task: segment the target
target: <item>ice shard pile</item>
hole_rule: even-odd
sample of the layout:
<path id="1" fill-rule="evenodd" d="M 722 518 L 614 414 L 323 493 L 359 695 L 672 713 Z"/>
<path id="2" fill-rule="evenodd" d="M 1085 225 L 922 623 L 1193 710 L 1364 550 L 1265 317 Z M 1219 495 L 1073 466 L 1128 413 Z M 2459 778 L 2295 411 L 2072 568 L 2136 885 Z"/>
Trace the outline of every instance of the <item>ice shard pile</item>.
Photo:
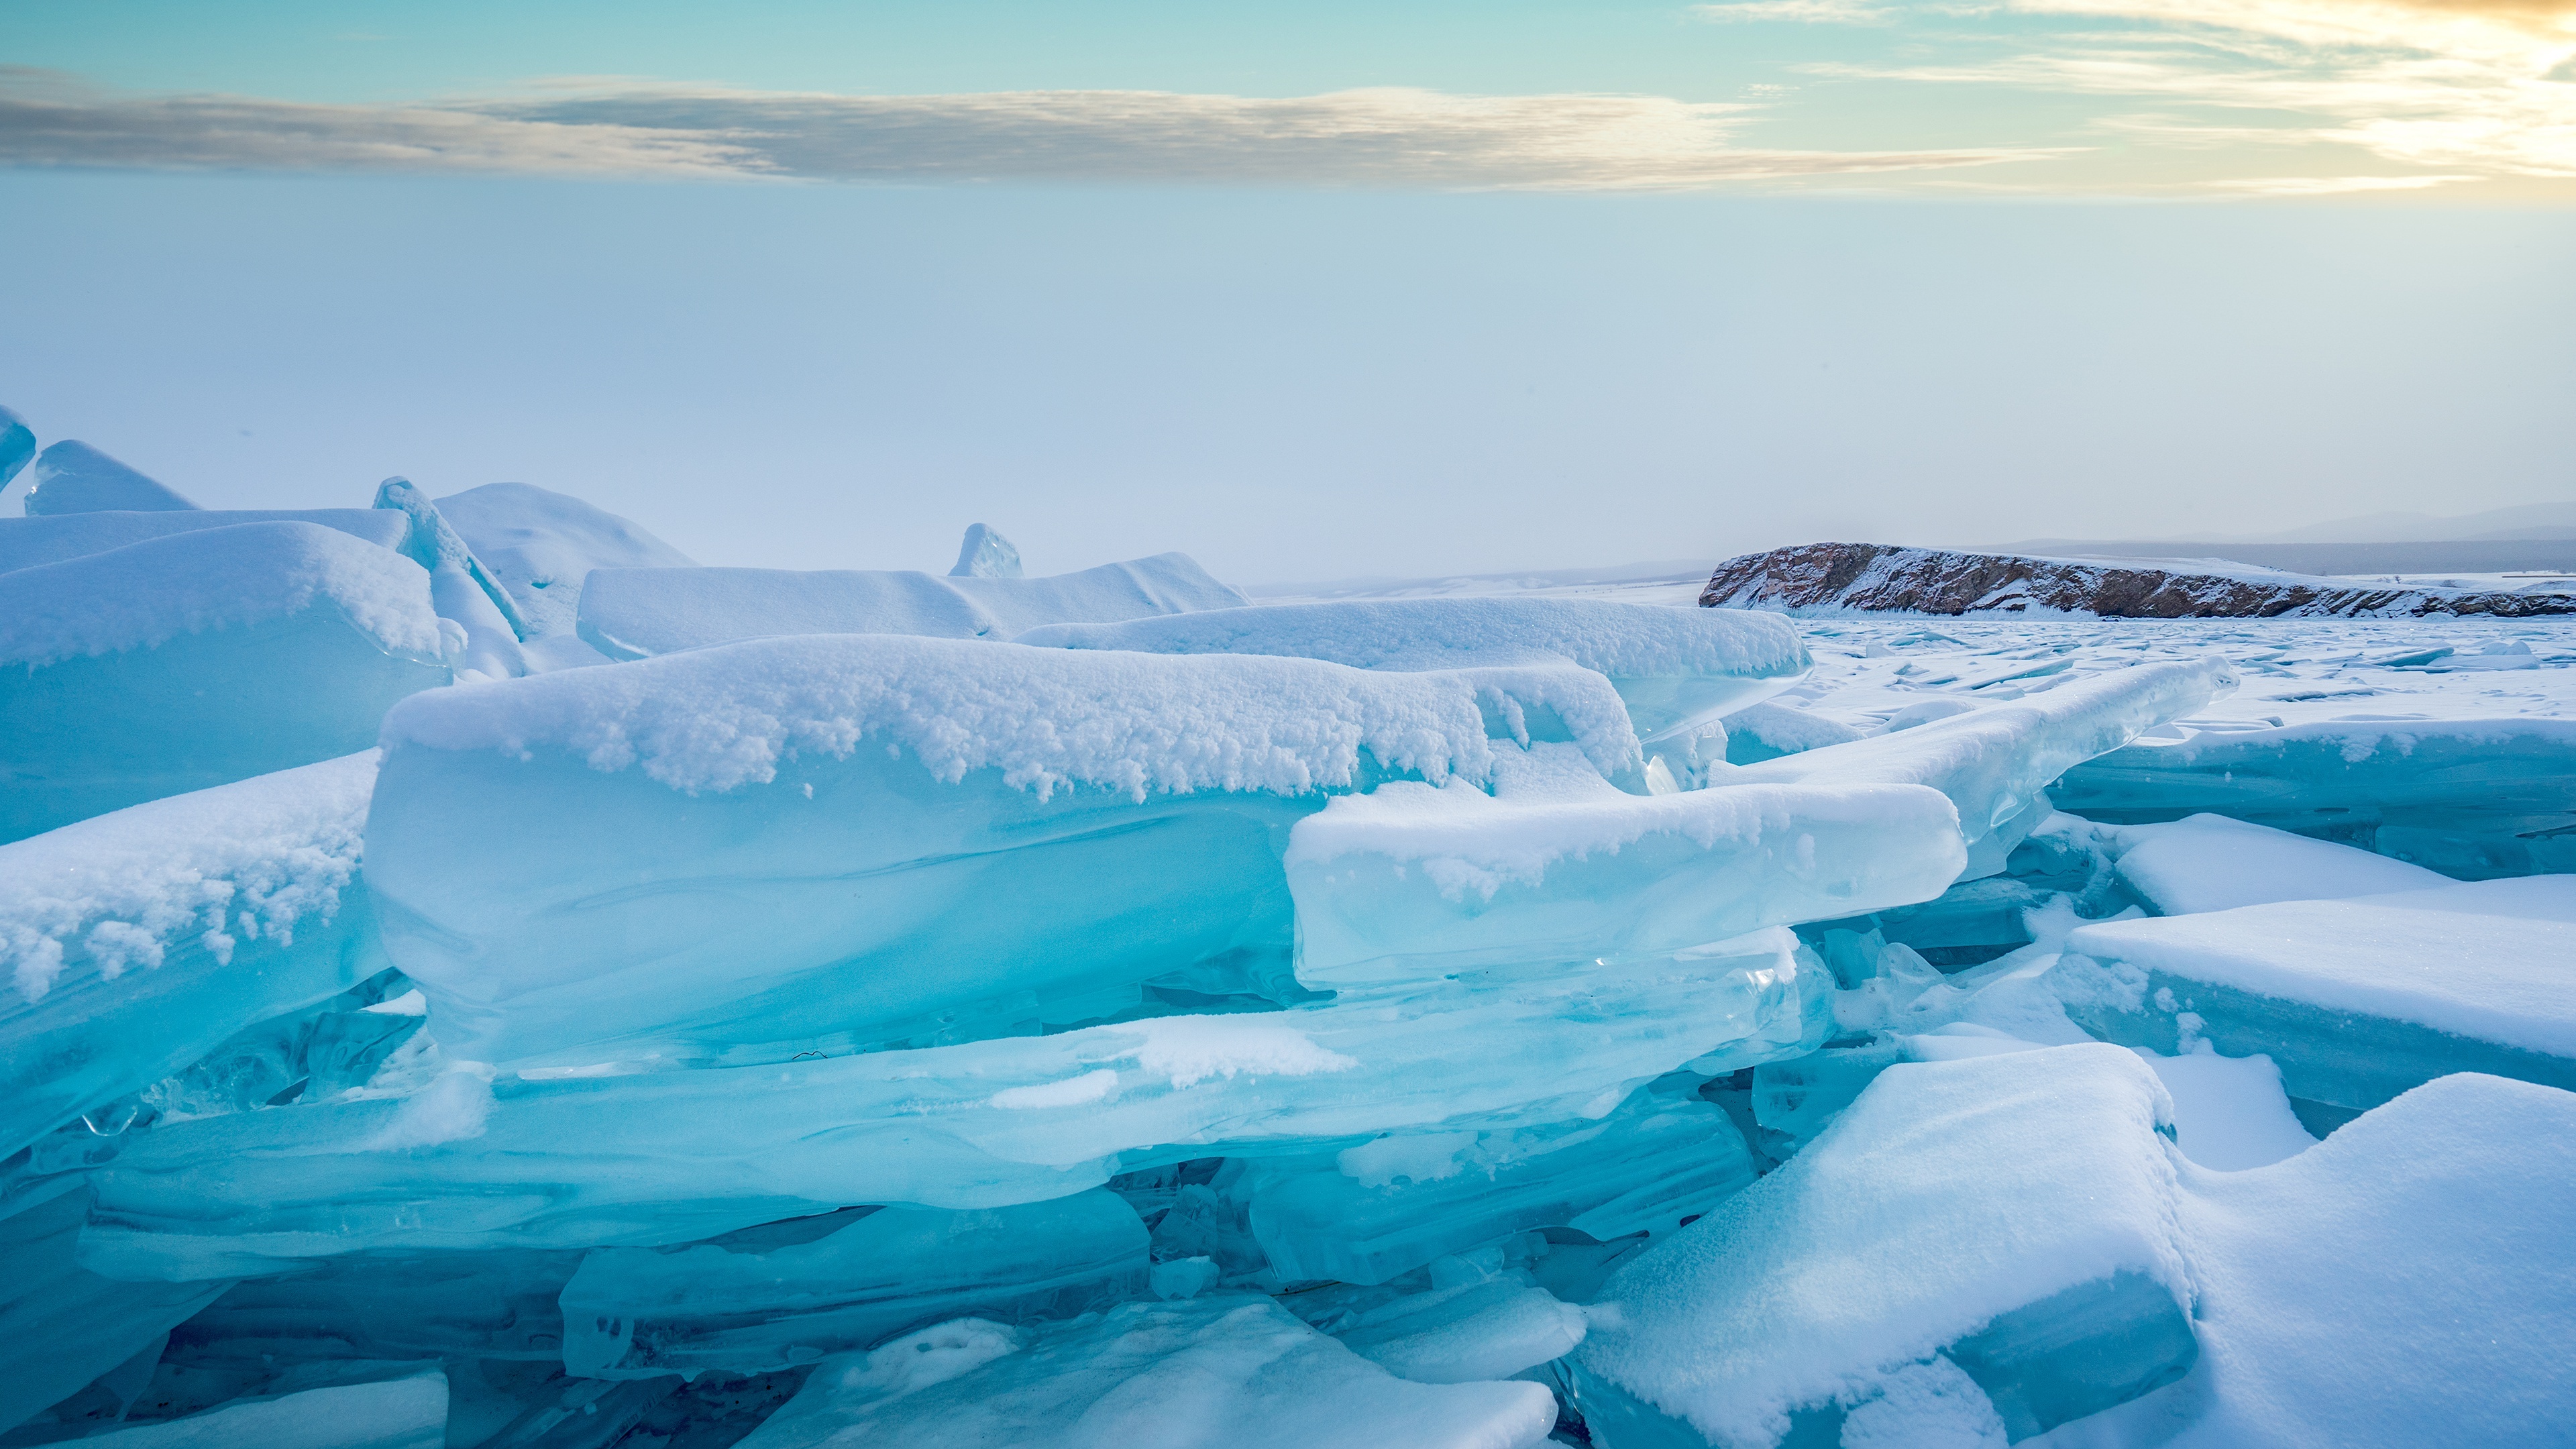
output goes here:
<path id="1" fill-rule="evenodd" d="M 2279 812 L 2232 809 L 2229 775 L 2162 764 L 2296 726 L 2229 727 L 2247 685 L 2287 669 L 2239 635 L 2015 639 L 1981 657 L 1960 636 L 1551 595 L 1251 604 L 1177 554 L 1037 579 L 981 524 L 949 574 L 702 569 L 624 518 L 518 483 L 432 498 L 389 479 L 366 510 L 206 511 L 57 444 L 37 515 L 0 525 L 11 826 L 0 876 L 0 1448 L 101 1439 L 125 1446 L 720 1449 L 729 1445 L 1680 1445 L 2424 1443 L 2455 1421 L 2490 1443 L 2544 1442 L 2576 1409 L 2559 1367 L 2576 1322 L 2564 1182 L 2576 1140 L 2569 878 L 2538 874 L 2556 759 L 2540 744 L 2459 755 L 2456 718 L 2348 759 L 2385 798 L 2452 813 L 2338 830 L 2316 760 L 2292 761 Z M 2399 860 L 2406 828 L 2537 845 Z M 2108 820 L 2065 810 L 2087 778 L 2125 782 Z M 35 439 L 1 416 L 0 472 Z"/>

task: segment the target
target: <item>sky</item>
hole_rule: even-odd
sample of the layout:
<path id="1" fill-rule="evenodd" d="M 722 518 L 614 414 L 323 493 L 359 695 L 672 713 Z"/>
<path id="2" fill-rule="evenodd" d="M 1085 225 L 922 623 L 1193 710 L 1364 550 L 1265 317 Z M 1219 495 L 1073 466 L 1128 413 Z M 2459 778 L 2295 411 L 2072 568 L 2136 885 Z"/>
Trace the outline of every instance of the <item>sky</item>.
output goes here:
<path id="1" fill-rule="evenodd" d="M 966 522 L 992 522 L 1043 572 L 1176 547 L 1245 584 L 1702 558 L 1825 537 L 1972 545 L 2025 538 L 2268 531 L 2385 508 L 2454 513 L 2576 497 L 2564 419 L 2576 361 L 2576 0 L 2056 0 L 1926 5 L 1839 0 L 1560 4 L 482 3 L 0 3 L 0 397 L 44 438 L 82 437 L 214 507 L 357 504 L 394 472 L 439 493 L 506 478 L 562 489 L 628 515 L 708 563 L 942 568 Z"/>

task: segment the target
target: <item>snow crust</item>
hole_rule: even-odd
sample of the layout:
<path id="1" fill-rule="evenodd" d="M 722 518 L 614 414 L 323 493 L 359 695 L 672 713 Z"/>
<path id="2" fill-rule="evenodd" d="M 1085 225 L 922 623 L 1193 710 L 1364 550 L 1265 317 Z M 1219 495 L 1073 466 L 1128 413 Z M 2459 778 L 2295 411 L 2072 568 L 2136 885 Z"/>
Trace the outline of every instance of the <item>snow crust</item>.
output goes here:
<path id="1" fill-rule="evenodd" d="M 89 555 L 0 574 L 0 664 L 43 667 L 66 659 L 148 648 L 180 635 L 232 628 L 301 613 L 322 600 L 390 655 L 434 663 L 444 648 L 423 570 L 400 556 L 329 528 L 298 520 L 244 524 L 172 534 Z"/>
<path id="2" fill-rule="evenodd" d="M 1621 1269 L 1603 1290 L 1609 1308 L 1576 1356 L 1581 1367 L 1689 1424 L 1715 1445 L 1773 1445 L 1787 1430 L 1793 1408 L 1866 1398 L 1876 1376 L 1932 1356 L 2009 1311 L 2124 1272 L 2146 1276 L 2187 1305 L 2197 1290 L 2178 1216 L 2176 1163 L 2157 1129 L 2171 1120 L 2164 1089 L 2134 1054 L 2099 1044 L 1890 1066 L 1822 1137 L 1788 1164 Z"/>
<path id="3" fill-rule="evenodd" d="M 746 1440 L 742 1449 L 850 1449 L 881 1442 L 944 1449 L 1045 1442 L 1099 1449 L 1150 1443 L 1176 1449 L 1361 1449 L 1394 1443 L 1431 1449 L 1528 1449 L 1544 1441 L 1556 1418 L 1548 1390 L 1532 1383 L 1422 1384 L 1401 1380 L 1299 1322 L 1265 1298 L 1226 1295 L 1165 1304 L 1133 1303 L 1047 1332 L 1024 1335 L 978 1319 L 935 1327 L 860 1356 L 824 1361 L 796 1399 Z"/>
<path id="4" fill-rule="evenodd" d="M 442 1449 L 447 1437 L 449 1386 L 444 1373 L 433 1367 L 416 1375 L 368 1383 L 316 1388 L 275 1398 L 238 1402 L 191 1417 L 124 1428 L 81 1440 L 120 1449 Z"/>
<path id="5" fill-rule="evenodd" d="M 1809 662 L 1793 628 L 1774 617 L 1733 611 L 1656 609 L 1588 600 L 1485 598 L 1277 604 L 1109 624 L 1065 624 L 1030 630 L 1018 642 L 1055 647 L 1164 653 L 1294 655 L 1372 669 L 1421 670 L 1481 665 L 1567 662 L 1608 676 L 1630 702 L 1639 735 L 1649 742 L 1697 728 L 1722 712 L 1752 703 L 1803 673 Z"/>
<path id="6" fill-rule="evenodd" d="M 1719 779 L 1726 785 L 1773 783 L 1901 784 L 1931 786 L 1949 798 L 1957 809 L 1961 834 L 1972 847 L 2033 808 L 2042 789 L 2072 766 L 2117 748 L 2141 734 L 2235 689 L 2238 674 L 2223 658 L 2140 666 L 2080 680 L 2035 699 L 2017 700 L 1921 724 L 1902 732 L 1817 748 L 1725 772 Z"/>
<path id="7" fill-rule="evenodd" d="M 937 778 L 954 783 L 973 770 L 998 769 L 1009 784 L 1045 795 L 1064 785 L 1090 785 L 1131 795 L 1212 789 L 1293 794 L 1353 786 L 1365 753 L 1387 769 L 1418 773 L 1435 784 L 1485 778 L 1492 766 L 1479 697 L 1528 694 L 1584 721 L 1601 765 L 1616 769 L 1635 748 L 1615 695 L 1584 673 L 1562 669 L 1405 675 L 1355 670 L 1317 661 L 1233 656 L 1161 657 L 1052 650 L 889 635 L 761 639 L 644 662 L 630 668 L 578 671 L 418 696 L 387 713 L 383 743 L 450 750 L 567 751 L 599 771 L 634 768 L 678 791 L 726 791 L 775 779 L 780 760 L 797 753 L 845 757 L 867 740 L 911 753 Z"/>
<path id="8" fill-rule="evenodd" d="M 2306 1152 L 2255 1172 L 2192 1175 L 2180 1220 L 2200 1282 L 2201 1358 L 2183 1382 L 2039 1440 L 2055 1449 L 2116 1449 L 2162 1443 L 2209 1449 L 2257 1444 L 2296 1449 L 2402 1449 L 2432 1443 L 2546 1443 L 2561 1433 L 2567 1412 L 2562 1349 L 2576 1329 L 2576 1271 L 2564 1249 L 2576 1227 L 2576 1198 L 2564 1190 L 2576 1166 L 2576 1093 L 2488 1076 L 2461 1073 L 2426 1084 L 2358 1118 Z"/>
<path id="9" fill-rule="evenodd" d="M 305 510 L 219 510 L 87 512 L 0 519 L 0 573 L 96 554 L 151 539 L 251 523 L 300 522 L 329 528 L 387 549 L 399 549 L 409 530 L 408 520 L 396 512 L 368 508 L 337 508 Z"/>
<path id="10" fill-rule="evenodd" d="M 2132 826 L 2119 832 L 2119 878 L 2163 915 L 2201 913 L 2272 902 L 2327 900 L 2442 887 L 2453 882 L 2433 871 L 2353 847 L 2203 813 L 2172 824 Z"/>
<path id="11" fill-rule="evenodd" d="M 2148 971 L 2343 1011 L 2393 1018 L 2462 1036 L 2562 1057 L 2576 1057 L 2576 1001 L 2569 996 L 2566 963 L 2576 959 L 2576 877 L 2549 876 L 2462 884 L 2337 901 L 2284 901 L 2188 916 L 2098 923 L 2080 927 L 2067 937 L 2067 952 L 2101 963 L 2127 988 L 2143 992 Z"/>
<path id="12" fill-rule="evenodd" d="M 197 506 L 177 492 L 81 441 L 63 440 L 49 445 L 36 459 L 33 483 L 24 498 L 24 510 L 29 516 L 104 511 L 172 511 L 193 509 Z"/>
<path id="13" fill-rule="evenodd" d="M 1037 626 L 1071 620 L 1112 620 L 1244 605 L 1243 596 L 1209 576 L 1185 555 L 1169 553 L 1049 578 L 935 575 L 908 571 L 796 571 L 738 568 L 666 569 L 602 568 L 584 586 L 578 624 L 580 636 L 613 658 L 634 659 L 749 638 L 805 634 L 884 633 L 939 637 L 1005 639 Z"/>
<path id="14" fill-rule="evenodd" d="M 1444 788 L 1393 781 L 1364 796 L 1344 796 L 1294 825 L 1285 863 L 1298 908 L 1301 979 L 1315 986 L 1346 984 L 1405 969 L 1403 957 L 1436 953 L 1453 962 L 1678 950 L 1789 923 L 1907 904 L 1939 895 L 1965 864 L 1954 810 L 1939 792 L 1919 786 L 1743 786 L 1659 796 L 1625 796 L 1594 777 L 1590 794 L 1574 799 L 1484 793 L 1459 780 Z"/>

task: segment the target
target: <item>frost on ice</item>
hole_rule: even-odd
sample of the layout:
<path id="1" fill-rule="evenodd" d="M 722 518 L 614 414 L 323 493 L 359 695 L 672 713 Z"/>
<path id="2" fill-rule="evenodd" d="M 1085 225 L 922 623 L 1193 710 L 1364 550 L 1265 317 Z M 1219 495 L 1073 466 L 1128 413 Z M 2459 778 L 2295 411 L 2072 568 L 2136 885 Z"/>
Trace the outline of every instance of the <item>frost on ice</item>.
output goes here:
<path id="1" fill-rule="evenodd" d="M 1461 1445 L 2388 1445 L 2546 1442 L 2576 1410 L 2562 1367 L 2576 1321 L 2566 1183 L 2576 1145 L 2575 866 L 2576 632 L 2512 620 L 1811 619 L 1541 591 L 1254 604 L 1177 553 L 1032 579 L 998 531 L 976 524 L 949 573 L 704 569 L 627 519 L 524 483 L 430 497 L 398 478 L 331 510 L 217 510 L 0 412 L 0 480 L 34 460 L 30 517 L 0 521 L 6 843 L 0 843 L 0 1448 L 96 1438 L 143 1446 Z"/>

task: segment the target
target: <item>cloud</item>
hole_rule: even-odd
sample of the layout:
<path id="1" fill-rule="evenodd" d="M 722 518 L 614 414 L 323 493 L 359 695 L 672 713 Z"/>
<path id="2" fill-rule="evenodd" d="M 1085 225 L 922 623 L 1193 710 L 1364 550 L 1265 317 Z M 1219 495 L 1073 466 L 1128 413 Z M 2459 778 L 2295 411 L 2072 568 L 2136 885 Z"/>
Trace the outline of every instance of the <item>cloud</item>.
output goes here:
<path id="1" fill-rule="evenodd" d="M 2478 179 L 2467 175 L 2414 175 L 2410 176 L 2358 176 L 2242 178 L 2210 183 L 2218 189 L 2245 194 L 2286 197 L 2323 196 L 2374 192 L 2419 190 Z"/>
<path id="2" fill-rule="evenodd" d="M 1283 99 L 1128 91 L 1048 91 L 909 96 L 850 96 L 586 82 L 535 95 L 434 106 L 322 106 L 231 96 L 132 97 L 92 91 L 52 73 L 0 69 L 0 165 L 511 172 L 684 177 L 725 176 L 897 181 L 1013 179 L 1233 183 L 1461 189 L 1669 190 L 1731 182 L 1959 167 L 2055 153 L 2006 148 L 1815 151 L 1737 147 L 1731 138 L 1751 107 L 1625 95 L 1470 96 L 1386 88 Z"/>
<path id="3" fill-rule="evenodd" d="M 2197 117 L 2126 123 L 2139 139 L 2183 149 L 2207 149 L 2222 136 L 2248 144 L 2347 146 L 2377 161 L 2443 172 L 2433 178 L 2250 178 L 2220 186 L 2261 194 L 2416 187 L 2482 177 L 2576 179 L 2576 79 L 2564 74 L 2576 52 L 2576 0 L 2012 0 L 2015 12 L 2085 17 L 2131 24 L 2067 35 L 2027 34 L 2008 40 L 2020 53 L 1960 63 L 1869 66 L 1839 63 L 1804 66 L 1809 73 L 2066 93 L 2152 97 L 2168 106 L 2274 116 L 2265 126 L 2205 124 Z"/>
<path id="4" fill-rule="evenodd" d="M 1865 4 L 1858 0 L 1739 0 L 1735 3 L 1700 4 L 1693 7 L 1693 13 L 1705 19 L 1723 22 L 1772 22 L 1875 25 L 1891 23 L 1898 13 L 1889 7 Z"/>
<path id="5" fill-rule="evenodd" d="M 470 172 L 706 177 L 760 169 L 753 151 L 715 138 L 643 127 L 571 126 L 456 109 L 314 105 L 223 96 L 122 97 L 100 94 L 56 73 L 0 66 L 0 162 L 14 166 Z"/>

